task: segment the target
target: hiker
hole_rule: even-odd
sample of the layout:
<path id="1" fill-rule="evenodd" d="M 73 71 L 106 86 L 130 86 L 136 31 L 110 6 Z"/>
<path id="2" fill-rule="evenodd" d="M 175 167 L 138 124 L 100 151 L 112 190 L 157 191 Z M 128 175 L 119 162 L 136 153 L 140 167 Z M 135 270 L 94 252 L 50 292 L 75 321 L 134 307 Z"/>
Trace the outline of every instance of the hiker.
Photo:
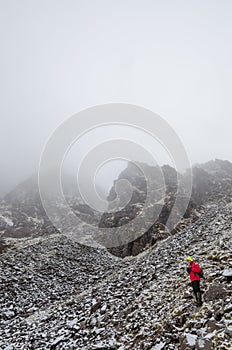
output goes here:
<path id="1" fill-rule="evenodd" d="M 201 269 L 199 265 L 192 257 L 188 256 L 186 259 L 188 262 L 189 263 L 186 269 L 190 277 L 191 282 L 194 294 L 196 298 L 197 304 L 197 306 L 201 306 L 202 304 L 202 293 L 200 289 L 200 281 L 202 274 Z"/>

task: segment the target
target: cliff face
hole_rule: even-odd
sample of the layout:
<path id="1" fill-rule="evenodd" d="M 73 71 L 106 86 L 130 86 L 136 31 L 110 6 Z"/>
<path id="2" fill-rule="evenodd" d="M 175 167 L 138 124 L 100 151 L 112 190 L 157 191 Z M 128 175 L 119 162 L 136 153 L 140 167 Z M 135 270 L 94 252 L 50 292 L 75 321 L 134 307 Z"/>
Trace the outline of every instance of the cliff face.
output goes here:
<path id="1" fill-rule="evenodd" d="M 129 243 L 116 248 L 110 248 L 110 252 L 118 256 L 123 257 L 130 255 L 136 255 L 145 249 L 153 245 L 159 240 L 165 238 L 169 235 L 165 226 L 172 210 L 177 196 L 177 178 L 182 184 L 182 195 L 178 197 L 177 206 L 173 218 L 174 220 L 180 216 L 185 197 L 185 179 L 186 175 L 180 175 L 171 167 L 166 165 L 161 168 L 162 174 L 158 168 L 154 167 L 145 166 L 150 178 L 149 180 L 152 184 L 152 195 L 154 199 L 154 204 L 149 207 L 149 213 L 143 220 L 149 220 L 150 226 L 140 237 Z M 186 212 L 177 225 L 171 230 L 171 234 L 178 232 L 191 223 L 198 219 L 204 211 L 206 205 L 221 201 L 228 203 L 232 197 L 232 164 L 227 161 L 216 160 L 194 167 L 192 173 L 192 180 L 193 184 L 191 197 Z M 147 196 L 147 189 L 146 180 L 141 170 L 139 171 L 137 166 L 129 163 L 127 168 L 123 171 L 115 182 L 108 196 L 110 210 L 117 201 L 119 209 L 114 212 L 109 212 L 103 214 L 99 224 L 100 227 L 119 227 L 131 221 L 138 215 L 140 215 Z M 117 186 L 122 180 L 126 180 L 130 182 L 132 189 L 131 201 L 122 209 L 120 207 L 120 200 L 118 203 L 116 190 Z M 121 189 L 120 198 L 128 196 L 126 185 L 123 194 L 123 188 Z M 158 211 L 158 218 L 154 221 L 155 216 Z M 132 226 L 132 230 L 136 231 L 136 227 Z"/>

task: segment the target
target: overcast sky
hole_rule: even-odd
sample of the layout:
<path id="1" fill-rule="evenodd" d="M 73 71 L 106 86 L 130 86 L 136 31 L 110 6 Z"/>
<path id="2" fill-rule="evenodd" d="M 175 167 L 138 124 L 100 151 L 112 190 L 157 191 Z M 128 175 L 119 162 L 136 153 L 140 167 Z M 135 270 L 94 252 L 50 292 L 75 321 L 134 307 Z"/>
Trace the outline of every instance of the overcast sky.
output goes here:
<path id="1" fill-rule="evenodd" d="M 68 117 L 81 110 L 94 105 L 111 102 L 123 102 L 146 107 L 163 117 L 175 130 L 183 142 L 192 162 L 203 162 L 213 158 L 232 159 L 231 148 L 232 104 L 231 94 L 232 86 L 232 1 L 228 0 L 105 0 L 0 0 L 0 68 L 1 118 L 0 143 L 1 195 L 17 182 L 29 176 L 37 167 L 41 151 L 46 141 L 58 124 Z"/>

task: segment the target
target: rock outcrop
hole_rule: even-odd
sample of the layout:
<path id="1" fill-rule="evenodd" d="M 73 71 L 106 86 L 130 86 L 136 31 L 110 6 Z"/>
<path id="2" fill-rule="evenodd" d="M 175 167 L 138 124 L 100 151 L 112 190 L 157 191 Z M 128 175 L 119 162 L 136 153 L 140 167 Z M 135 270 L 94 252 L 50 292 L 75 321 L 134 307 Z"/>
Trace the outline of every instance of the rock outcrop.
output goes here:
<path id="1" fill-rule="evenodd" d="M 167 238 L 169 234 L 175 234 L 185 228 L 186 226 L 195 221 L 203 214 L 207 205 L 220 201 L 230 202 L 232 198 L 232 165 L 229 161 L 215 160 L 202 165 L 198 165 L 193 168 L 192 175 L 192 192 L 187 210 L 182 218 L 180 214 L 185 198 L 185 184 L 186 174 L 182 175 L 176 173 L 175 169 L 167 165 L 162 167 L 161 170 L 157 167 L 151 167 L 144 165 L 146 172 L 150 178 L 152 185 L 154 204 L 149 207 L 149 212 L 143 220 L 150 223 L 150 228 L 143 233 L 140 237 L 129 243 L 109 249 L 111 253 L 117 256 L 123 257 L 132 255 L 136 255 L 154 244 L 161 239 Z M 136 165 L 129 163 L 127 168 L 120 174 L 108 196 L 110 211 L 117 200 L 116 188 L 118 182 L 125 180 L 129 181 L 133 189 L 133 193 L 129 202 L 123 209 L 120 209 L 120 203 L 117 203 L 119 208 L 117 211 L 104 213 L 99 224 L 100 227 L 118 227 L 132 221 L 132 232 L 138 230 L 135 224 L 133 228 L 133 219 L 140 214 L 146 199 L 147 193 L 146 180 L 142 172 Z M 180 218 L 178 224 L 168 233 L 165 226 L 170 216 L 177 196 L 177 178 L 181 187 L 182 195 L 178 197 L 177 208 L 173 218 Z M 156 212 L 160 213 L 157 218 Z M 125 198 L 127 193 L 123 193 Z"/>

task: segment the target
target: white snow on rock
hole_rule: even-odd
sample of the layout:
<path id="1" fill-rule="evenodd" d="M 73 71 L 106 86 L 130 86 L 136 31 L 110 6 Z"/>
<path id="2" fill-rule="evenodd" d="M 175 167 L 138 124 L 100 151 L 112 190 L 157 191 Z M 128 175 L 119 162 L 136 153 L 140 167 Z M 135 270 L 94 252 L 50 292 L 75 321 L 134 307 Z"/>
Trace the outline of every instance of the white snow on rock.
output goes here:
<path id="1" fill-rule="evenodd" d="M 216 333 L 216 330 L 214 330 L 214 332 L 206 334 L 205 337 L 205 339 L 209 339 L 213 338 Z"/>
<path id="2" fill-rule="evenodd" d="M 27 221 L 32 222 L 35 224 L 44 224 L 44 219 L 43 218 L 31 217 L 28 216 L 27 219 Z"/>
<path id="3" fill-rule="evenodd" d="M 185 335 L 187 343 L 191 346 L 195 346 L 197 338 L 198 338 L 197 335 L 193 334 L 187 333 Z"/>
<path id="4" fill-rule="evenodd" d="M 232 269 L 227 269 L 225 270 L 224 270 L 222 275 L 225 277 L 231 277 L 232 275 Z"/>
<path id="5" fill-rule="evenodd" d="M 180 349 L 183 342 L 183 348 L 209 349 L 212 344 L 212 349 L 231 349 L 231 321 L 230 317 L 232 300 L 230 292 L 231 284 L 224 282 L 222 271 L 230 266 L 232 230 L 232 209 L 224 206 L 212 208 L 192 226 L 158 243 L 145 254 L 124 259 L 114 257 L 105 249 L 99 249 L 83 246 L 65 237 L 57 235 L 41 238 L 19 240 L 15 248 L 0 255 L 0 304 L 0 348 L 25 349 L 29 347 L 40 350 L 46 349 L 69 350 L 109 349 L 132 350 L 130 349 L 175 350 Z M 186 254 L 196 254 L 205 272 L 206 280 L 202 281 L 203 297 L 212 285 L 223 283 L 227 293 L 224 299 L 205 301 L 200 309 L 196 307 L 194 298 L 185 298 L 185 293 L 192 294 L 189 277 L 184 269 Z M 219 216 L 221 225 L 214 225 L 214 221 L 219 222 Z M 219 309 L 223 315 L 218 314 Z"/>
<path id="6" fill-rule="evenodd" d="M 52 345 L 54 346 L 58 344 L 64 339 L 64 335 L 58 337 L 53 341 Z"/>
<path id="7" fill-rule="evenodd" d="M 198 344 L 197 344 L 200 349 L 204 349 L 205 345 L 205 340 L 203 338 L 199 338 L 201 339 L 198 339 Z"/>
<path id="8" fill-rule="evenodd" d="M 153 347 L 152 348 L 151 350 L 160 350 L 164 349 L 165 345 L 165 343 L 163 342 L 161 342 L 157 344 Z"/>
<path id="9" fill-rule="evenodd" d="M 2 219 L 7 225 L 12 227 L 14 224 L 12 220 L 8 217 L 6 217 L 2 215 L 0 215 L 0 219 Z"/>

